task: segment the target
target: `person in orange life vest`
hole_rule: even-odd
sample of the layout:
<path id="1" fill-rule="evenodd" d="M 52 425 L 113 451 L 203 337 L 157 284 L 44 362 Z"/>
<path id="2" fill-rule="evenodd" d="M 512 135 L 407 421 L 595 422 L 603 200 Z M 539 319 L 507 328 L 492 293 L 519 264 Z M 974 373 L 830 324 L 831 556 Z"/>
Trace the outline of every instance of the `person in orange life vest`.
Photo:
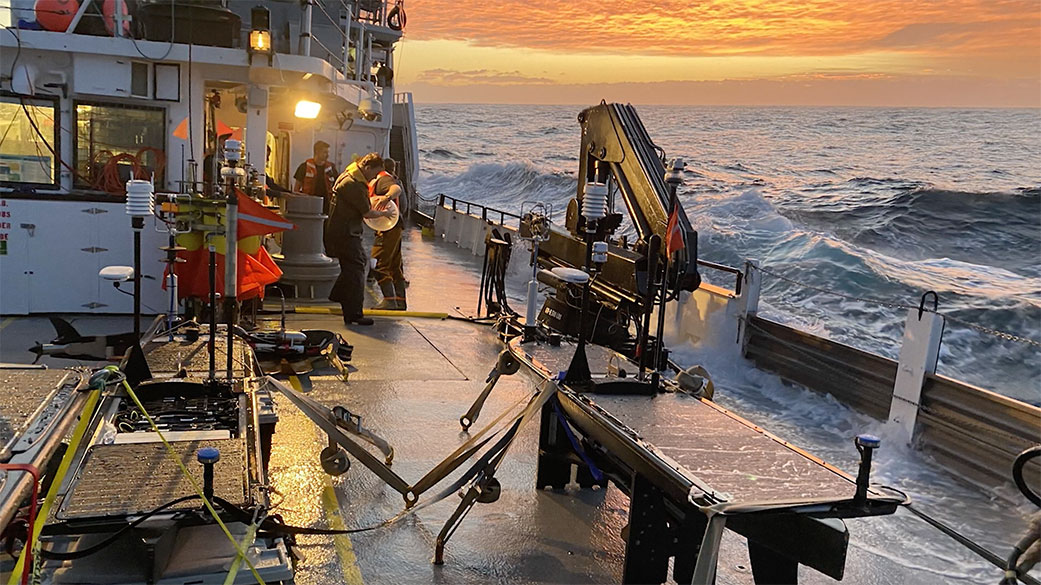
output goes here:
<path id="1" fill-rule="evenodd" d="M 403 218 L 400 213 L 397 223 L 389 230 L 376 232 L 371 254 L 377 261 L 374 271 L 384 298 L 375 308 L 385 310 L 407 310 L 406 297 L 401 248 L 401 243 L 403 228 Z M 400 206 L 401 187 L 393 174 L 396 168 L 395 162 L 389 158 L 384 160 L 384 170 L 379 173 L 376 178 L 369 182 L 369 193 L 372 209 L 383 209 L 389 200 Z"/>
<path id="2" fill-rule="evenodd" d="M 300 194 L 323 197 L 323 213 L 328 215 L 331 201 L 333 196 L 332 189 L 338 175 L 334 164 L 328 160 L 330 148 L 329 144 L 323 141 L 319 141 L 314 144 L 313 151 L 313 157 L 300 164 L 294 174 L 294 192 Z"/>

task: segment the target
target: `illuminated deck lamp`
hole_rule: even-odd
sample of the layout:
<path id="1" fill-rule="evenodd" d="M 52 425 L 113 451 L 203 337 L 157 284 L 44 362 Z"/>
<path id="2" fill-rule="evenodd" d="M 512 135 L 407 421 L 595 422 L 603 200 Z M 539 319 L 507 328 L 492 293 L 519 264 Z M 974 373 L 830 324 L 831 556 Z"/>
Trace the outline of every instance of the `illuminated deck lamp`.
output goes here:
<path id="1" fill-rule="evenodd" d="M 268 8 L 261 6 L 256 6 L 251 9 L 250 17 L 251 29 L 249 36 L 249 50 L 250 56 L 258 54 L 267 56 L 269 66 L 272 64 L 273 52 L 271 35 L 270 30 L 270 12 Z"/>
<path id="2" fill-rule="evenodd" d="M 296 105 L 294 114 L 297 118 L 308 119 L 315 119 L 319 115 L 321 108 L 321 104 L 317 102 L 301 99 Z"/>

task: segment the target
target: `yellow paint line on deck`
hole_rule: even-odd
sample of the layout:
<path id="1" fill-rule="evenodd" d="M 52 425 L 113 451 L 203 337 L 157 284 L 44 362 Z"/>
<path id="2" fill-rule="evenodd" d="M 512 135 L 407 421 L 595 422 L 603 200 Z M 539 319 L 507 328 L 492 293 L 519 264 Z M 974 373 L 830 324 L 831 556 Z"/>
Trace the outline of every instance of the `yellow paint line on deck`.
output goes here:
<path id="1" fill-rule="evenodd" d="M 350 537 L 346 534 L 332 536 L 335 549 L 340 560 L 343 578 L 346 585 L 363 585 L 364 583 Z M 322 494 L 322 504 L 330 528 L 334 530 L 344 530 L 346 527 L 340 512 L 340 507 L 331 478 L 326 475 L 326 484 Z M 290 375 L 288 380 L 292 388 L 298 392 L 302 392 L 302 385 L 297 375 Z"/>
<path id="2" fill-rule="evenodd" d="M 334 546 L 340 559 L 344 582 L 348 585 L 363 585 L 363 580 L 349 535 L 342 534 L 333 536 Z M 322 494 L 322 502 L 329 527 L 335 530 L 342 530 L 346 528 L 340 512 L 340 507 L 331 478 L 326 476 L 326 486 Z"/>
<path id="3" fill-rule="evenodd" d="M 17 317 L 10 317 L 2 321 L 0 321 L 0 330 L 4 329 L 6 327 L 17 319 Z"/>

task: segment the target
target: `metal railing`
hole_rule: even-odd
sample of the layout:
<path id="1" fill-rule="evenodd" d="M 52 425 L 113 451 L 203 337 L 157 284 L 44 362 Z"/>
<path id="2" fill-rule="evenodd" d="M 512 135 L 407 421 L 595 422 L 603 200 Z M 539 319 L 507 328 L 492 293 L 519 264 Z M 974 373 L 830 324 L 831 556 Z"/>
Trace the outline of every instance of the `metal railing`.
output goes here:
<path id="1" fill-rule="evenodd" d="M 444 194 L 438 194 L 438 205 L 456 212 L 464 213 L 468 215 L 474 216 L 490 222 L 495 223 L 490 217 L 498 216 L 499 219 L 497 224 L 501 226 L 506 226 L 506 217 L 515 220 L 519 226 L 521 218 L 520 215 L 489 207 L 480 204 L 451 197 Z M 475 208 L 479 213 L 473 213 Z"/>
<path id="2" fill-rule="evenodd" d="M 740 269 L 700 259 L 698 259 L 696 263 L 700 266 L 736 275 L 736 278 L 734 288 L 734 295 L 740 295 L 742 290 L 743 273 Z"/>

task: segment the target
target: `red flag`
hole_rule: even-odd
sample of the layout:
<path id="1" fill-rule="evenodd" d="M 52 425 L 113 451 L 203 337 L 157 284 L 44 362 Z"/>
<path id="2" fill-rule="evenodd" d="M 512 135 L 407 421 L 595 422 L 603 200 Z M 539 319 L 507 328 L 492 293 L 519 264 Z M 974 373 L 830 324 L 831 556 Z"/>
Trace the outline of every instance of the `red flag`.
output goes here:
<path id="1" fill-rule="evenodd" d="M 238 201 L 238 223 L 237 227 L 239 239 L 287 230 L 295 229 L 295 225 L 277 214 L 265 208 L 259 203 L 245 195 L 242 191 L 237 191 Z"/>
<path id="2" fill-rule="evenodd" d="M 671 258 L 674 252 L 684 249 L 685 246 L 683 238 L 683 234 L 679 224 L 679 216 L 680 206 L 674 198 L 667 226 L 665 242 L 667 253 L 667 257 Z"/>
<path id="3" fill-rule="evenodd" d="M 255 297 L 264 298 L 265 285 L 277 283 L 283 273 L 262 246 L 256 253 L 251 255 L 239 250 L 237 254 L 238 259 L 237 284 L 237 300 L 244 300 Z M 209 291 L 208 269 L 209 261 L 208 248 L 202 247 L 196 250 L 179 252 L 177 256 L 186 262 L 174 264 L 178 280 L 178 298 L 196 297 L 208 299 Z M 216 254 L 215 288 L 218 292 L 224 290 L 224 254 Z"/>

